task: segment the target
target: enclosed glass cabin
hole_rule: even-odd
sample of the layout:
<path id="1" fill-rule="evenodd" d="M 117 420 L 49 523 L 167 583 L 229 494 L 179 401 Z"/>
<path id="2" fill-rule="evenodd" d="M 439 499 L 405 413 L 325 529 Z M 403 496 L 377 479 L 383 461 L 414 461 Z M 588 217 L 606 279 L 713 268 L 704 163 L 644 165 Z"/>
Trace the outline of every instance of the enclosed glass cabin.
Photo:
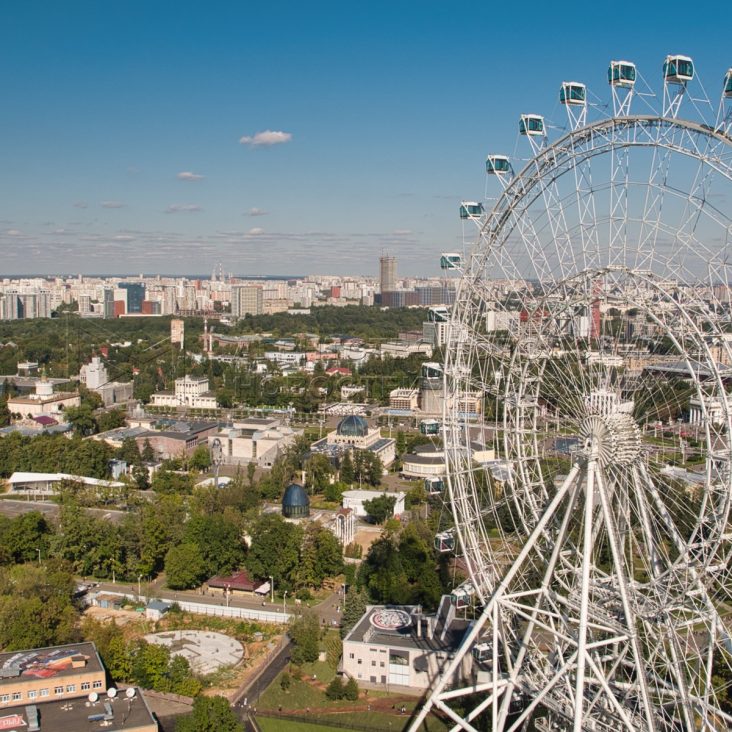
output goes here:
<path id="1" fill-rule="evenodd" d="M 444 489 L 444 482 L 442 478 L 433 477 L 429 478 L 424 478 L 423 484 L 425 492 L 429 495 L 438 495 L 442 493 Z"/>
<path id="2" fill-rule="evenodd" d="M 440 268 L 443 270 L 450 270 L 459 269 L 462 257 L 459 253 L 441 253 Z"/>
<path id="3" fill-rule="evenodd" d="M 482 203 L 465 201 L 460 204 L 460 219 L 478 219 L 483 215 L 484 211 Z"/>
<path id="4" fill-rule="evenodd" d="M 442 378 L 443 374 L 443 369 L 441 364 L 437 362 L 424 362 L 421 366 L 421 378 L 425 378 L 429 379 L 434 378 Z"/>
<path id="5" fill-rule="evenodd" d="M 536 136 L 541 136 L 545 134 L 544 119 L 542 116 L 529 114 L 530 115 L 521 115 L 519 127 L 519 131 L 521 135 Z"/>
<path id="6" fill-rule="evenodd" d="M 725 76 L 723 93 L 725 98 L 732 98 L 732 68 L 730 68 Z"/>
<path id="7" fill-rule="evenodd" d="M 611 61 L 608 71 L 608 80 L 611 85 L 623 87 L 630 87 L 634 86 L 636 79 L 636 67 L 634 63 L 625 61 Z"/>
<path id="8" fill-rule="evenodd" d="M 663 66 L 663 74 L 666 82 L 677 84 L 684 84 L 693 79 L 694 75 L 694 68 L 692 59 L 686 56 L 674 55 L 667 56 Z"/>
<path id="9" fill-rule="evenodd" d="M 472 650 L 472 655 L 475 661 L 479 663 L 483 663 L 492 659 L 493 653 L 492 645 L 484 642 L 485 643 L 476 644 Z"/>
<path id="10" fill-rule="evenodd" d="M 419 429 L 421 434 L 426 435 L 438 435 L 440 432 L 440 422 L 435 419 L 425 419 L 420 422 Z"/>
<path id="11" fill-rule="evenodd" d="M 453 531 L 447 531 L 436 534 L 434 541 L 434 546 L 436 550 L 442 553 L 445 553 L 453 551 L 455 546 L 455 539 Z"/>
<path id="12" fill-rule="evenodd" d="M 584 84 L 576 82 L 563 82 L 560 92 L 560 101 L 562 104 L 577 105 L 582 105 L 586 103 L 587 94 L 586 93 L 586 87 Z"/>
<path id="13" fill-rule="evenodd" d="M 452 591 L 451 596 L 451 603 L 458 609 L 468 608 L 471 604 L 472 597 L 475 593 L 475 589 L 471 582 L 467 581 Z"/>
<path id="14" fill-rule="evenodd" d="M 496 174 L 509 173 L 511 170 L 511 166 L 508 157 L 501 155 L 488 155 L 486 161 L 486 172 L 490 174 Z"/>

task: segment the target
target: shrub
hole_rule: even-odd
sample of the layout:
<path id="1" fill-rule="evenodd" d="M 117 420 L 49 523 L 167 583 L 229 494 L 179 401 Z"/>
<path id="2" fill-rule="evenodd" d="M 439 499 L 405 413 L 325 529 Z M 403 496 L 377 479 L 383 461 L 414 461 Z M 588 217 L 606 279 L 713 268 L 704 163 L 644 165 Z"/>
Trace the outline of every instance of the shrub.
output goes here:
<path id="1" fill-rule="evenodd" d="M 325 694 L 329 700 L 339 700 L 343 698 L 345 693 L 345 688 L 340 677 L 336 675 L 326 689 Z"/>

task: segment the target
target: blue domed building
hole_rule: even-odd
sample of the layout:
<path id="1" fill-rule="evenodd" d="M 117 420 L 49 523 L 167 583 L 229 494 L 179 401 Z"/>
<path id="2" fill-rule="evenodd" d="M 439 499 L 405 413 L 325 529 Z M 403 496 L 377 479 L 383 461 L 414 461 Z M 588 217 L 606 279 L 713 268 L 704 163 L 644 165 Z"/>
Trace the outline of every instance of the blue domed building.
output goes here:
<path id="1" fill-rule="evenodd" d="M 339 423 L 336 430 L 336 434 L 341 437 L 350 438 L 363 438 L 368 436 L 369 429 L 367 421 L 365 418 L 359 415 L 349 415 L 342 419 Z"/>
<path id="2" fill-rule="evenodd" d="M 394 461 L 396 453 L 396 441 L 392 438 L 382 437 L 379 428 L 370 428 L 367 421 L 363 416 L 353 414 L 342 417 L 335 430 L 330 432 L 325 438 L 314 443 L 311 447 L 311 452 L 325 454 L 335 462 L 346 452 L 357 450 L 362 450 L 371 452 L 379 457 L 383 466 L 386 467 Z"/>
<path id="3" fill-rule="evenodd" d="M 308 494 L 302 485 L 296 483 L 292 483 L 285 489 L 282 500 L 282 514 L 285 518 L 296 519 L 309 517 L 310 512 L 310 502 Z"/>

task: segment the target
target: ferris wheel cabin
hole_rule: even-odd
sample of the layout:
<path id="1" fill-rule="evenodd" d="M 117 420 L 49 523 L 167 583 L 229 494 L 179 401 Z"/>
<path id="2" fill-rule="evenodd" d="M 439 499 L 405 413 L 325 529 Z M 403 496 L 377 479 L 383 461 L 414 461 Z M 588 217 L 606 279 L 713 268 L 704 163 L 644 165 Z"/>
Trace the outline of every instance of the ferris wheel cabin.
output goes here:
<path id="1" fill-rule="evenodd" d="M 460 204 L 460 218 L 464 220 L 473 219 L 478 219 L 484 214 L 484 208 L 482 203 L 465 201 Z"/>
<path id="2" fill-rule="evenodd" d="M 586 87 L 584 84 L 577 82 L 563 82 L 560 92 L 560 103 L 568 105 L 583 105 L 586 103 L 587 95 Z"/>
<path id="3" fill-rule="evenodd" d="M 441 253 L 440 264 L 440 268 L 443 270 L 452 270 L 459 269 L 462 260 L 461 254 L 452 252 Z"/>
<path id="4" fill-rule="evenodd" d="M 521 115 L 519 126 L 519 131 L 521 135 L 530 136 L 543 136 L 545 132 L 544 118 L 539 115 L 528 114 L 526 115 Z"/>
<path id="5" fill-rule="evenodd" d="M 608 81 L 612 86 L 623 87 L 634 87 L 636 79 L 636 67 L 634 63 L 625 61 L 611 61 L 608 71 Z"/>
<path id="6" fill-rule="evenodd" d="M 723 93 L 724 97 L 729 99 L 732 98 L 732 67 L 727 72 L 724 79 L 724 84 Z"/>
<path id="7" fill-rule="evenodd" d="M 511 166 L 508 157 L 501 155 L 488 155 L 486 161 L 486 172 L 490 174 L 496 174 L 509 173 L 511 170 Z"/>
<path id="8" fill-rule="evenodd" d="M 676 55 L 668 55 L 664 63 L 663 68 L 664 81 L 676 84 L 685 84 L 693 79 L 694 75 L 694 67 L 692 59 L 686 56 Z"/>
<path id="9" fill-rule="evenodd" d="M 419 430 L 421 434 L 426 435 L 440 435 L 440 424 L 439 420 L 435 419 L 425 419 L 420 422 L 419 426 Z"/>
<path id="10" fill-rule="evenodd" d="M 453 551 L 455 547 L 455 538 L 453 529 L 436 534 L 434 541 L 434 546 L 437 551 L 441 553 L 445 553 Z"/>
<path id="11" fill-rule="evenodd" d="M 472 597 L 477 593 L 472 583 L 468 580 L 453 590 L 451 594 L 451 601 L 456 609 L 463 609 L 471 606 L 472 601 Z"/>

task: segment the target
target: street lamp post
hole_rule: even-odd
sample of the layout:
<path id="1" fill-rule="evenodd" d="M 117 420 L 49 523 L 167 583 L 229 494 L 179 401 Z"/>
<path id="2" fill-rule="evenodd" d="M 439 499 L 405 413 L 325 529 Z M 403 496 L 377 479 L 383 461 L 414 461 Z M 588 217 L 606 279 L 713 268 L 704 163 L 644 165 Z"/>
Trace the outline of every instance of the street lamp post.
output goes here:
<path id="1" fill-rule="evenodd" d="M 286 614 L 286 600 L 287 592 L 285 589 L 283 596 L 283 614 Z"/>
<path id="2" fill-rule="evenodd" d="M 271 602 L 273 605 L 274 601 L 274 587 L 273 576 L 269 576 L 270 581 L 271 597 Z"/>
<path id="3" fill-rule="evenodd" d="M 141 574 L 138 574 L 138 598 L 142 597 L 141 596 Z"/>
<path id="4" fill-rule="evenodd" d="M 38 561 L 39 567 L 41 564 L 41 547 L 37 548 L 38 556 Z"/>

